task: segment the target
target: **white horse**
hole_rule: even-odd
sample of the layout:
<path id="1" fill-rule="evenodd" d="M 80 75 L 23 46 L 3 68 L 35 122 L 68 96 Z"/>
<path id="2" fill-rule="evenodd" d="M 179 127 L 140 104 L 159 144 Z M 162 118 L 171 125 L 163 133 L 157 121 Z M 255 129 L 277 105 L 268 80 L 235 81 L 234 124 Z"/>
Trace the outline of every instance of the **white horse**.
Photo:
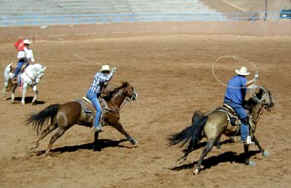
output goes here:
<path id="1" fill-rule="evenodd" d="M 37 85 L 40 81 L 43 76 L 46 69 L 47 68 L 39 64 L 32 64 L 27 67 L 18 77 L 18 83 L 14 83 L 12 82 L 12 78 L 13 74 L 11 74 L 12 65 L 10 64 L 8 65 L 7 65 L 4 71 L 4 80 L 3 95 L 6 96 L 7 92 L 11 91 L 11 102 L 14 103 L 15 97 L 15 91 L 16 89 L 19 85 L 19 80 L 22 84 L 22 98 L 21 102 L 24 106 L 25 102 L 25 97 L 28 86 L 32 87 L 34 93 L 34 97 L 32 101 L 32 105 L 36 102 L 38 93 Z"/>

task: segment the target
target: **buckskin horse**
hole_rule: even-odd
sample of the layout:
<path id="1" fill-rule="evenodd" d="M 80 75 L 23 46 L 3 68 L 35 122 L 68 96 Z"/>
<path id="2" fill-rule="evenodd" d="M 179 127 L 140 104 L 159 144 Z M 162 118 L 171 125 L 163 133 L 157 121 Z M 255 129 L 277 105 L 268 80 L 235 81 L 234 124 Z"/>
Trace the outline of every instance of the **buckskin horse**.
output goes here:
<path id="1" fill-rule="evenodd" d="M 92 126 L 93 119 L 95 113 L 89 110 L 84 105 L 84 101 L 80 100 L 76 100 L 78 101 L 73 101 L 62 104 L 54 104 L 47 107 L 38 113 L 30 115 L 26 122 L 28 124 L 32 125 L 38 136 L 37 140 L 35 141 L 35 145 L 30 149 L 33 151 L 38 148 L 40 141 L 53 131 L 57 129 L 54 135 L 50 139 L 46 152 L 48 154 L 56 140 L 62 136 L 66 131 L 76 124 L 86 126 Z M 122 134 L 132 143 L 130 144 L 136 145 L 137 141 L 127 133 L 120 122 L 120 111 L 122 104 L 126 101 L 134 101 L 137 97 L 136 89 L 127 82 L 123 82 L 121 86 L 114 89 L 108 92 L 103 98 L 108 104 L 107 110 L 103 111 L 102 120 L 102 124 L 111 126 L 118 130 Z M 95 131 L 94 140 L 94 146 L 96 146 L 97 141 L 99 133 Z M 50 122 L 44 130 L 43 128 L 46 121 Z"/>
<path id="2" fill-rule="evenodd" d="M 184 155 L 177 161 L 183 160 L 185 161 L 190 153 L 196 149 L 199 142 L 203 137 L 207 137 L 207 143 L 196 165 L 193 166 L 193 174 L 197 175 L 200 172 L 202 163 L 203 160 L 212 149 L 214 145 L 219 145 L 219 140 L 222 134 L 231 137 L 239 135 L 237 130 L 234 130 L 232 125 L 231 125 L 229 117 L 226 111 L 217 108 L 217 109 L 206 114 L 204 114 L 198 111 L 194 112 L 192 119 L 192 125 L 186 128 L 180 132 L 173 135 L 169 137 L 170 145 L 174 145 L 182 143 L 182 146 L 188 142 L 188 147 L 183 151 Z M 261 146 L 258 140 L 255 136 L 256 127 L 260 118 L 265 110 L 270 111 L 274 104 L 272 98 L 271 92 L 263 87 L 258 87 L 258 89 L 254 95 L 246 102 L 246 106 L 249 111 L 251 129 L 250 132 L 254 141 L 260 152 L 264 157 L 268 154 Z M 244 154 L 246 157 L 244 162 L 249 165 L 254 164 L 249 158 L 248 154 L 249 150 L 249 145 L 244 144 Z"/>

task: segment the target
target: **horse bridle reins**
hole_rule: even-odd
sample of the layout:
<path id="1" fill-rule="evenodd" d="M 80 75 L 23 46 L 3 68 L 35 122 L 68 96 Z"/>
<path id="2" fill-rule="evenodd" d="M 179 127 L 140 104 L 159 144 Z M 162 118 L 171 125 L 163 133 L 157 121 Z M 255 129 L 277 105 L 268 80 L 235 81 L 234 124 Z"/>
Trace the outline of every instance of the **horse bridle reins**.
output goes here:
<path id="1" fill-rule="evenodd" d="M 257 125 L 262 116 L 265 111 L 265 106 L 264 106 L 265 104 L 261 101 L 263 101 L 263 97 L 262 95 L 262 99 L 257 99 L 259 98 L 255 96 L 254 98 L 256 102 L 260 104 L 261 105 L 257 113 L 256 119 L 252 119 L 253 123 L 254 122 L 256 128 L 257 126 Z M 260 88 L 264 90 L 264 96 L 265 96 L 267 92 L 266 92 L 264 88 L 260 87 Z"/>
<path id="2" fill-rule="evenodd" d="M 127 104 L 133 101 L 134 101 L 134 96 L 132 95 L 131 97 L 127 96 L 126 96 L 124 101 L 122 103 L 120 107 L 120 109 Z M 135 97 L 136 99 L 137 95 L 135 88 L 134 89 L 134 94 L 136 95 Z"/>

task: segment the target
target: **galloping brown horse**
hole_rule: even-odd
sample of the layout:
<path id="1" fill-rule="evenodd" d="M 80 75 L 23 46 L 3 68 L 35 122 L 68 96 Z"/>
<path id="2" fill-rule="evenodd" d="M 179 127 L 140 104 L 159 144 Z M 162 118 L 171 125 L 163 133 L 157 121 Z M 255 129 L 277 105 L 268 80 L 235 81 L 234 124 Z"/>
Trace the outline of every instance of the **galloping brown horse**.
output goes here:
<path id="1" fill-rule="evenodd" d="M 202 161 L 211 150 L 215 144 L 219 146 L 219 140 L 222 134 L 230 137 L 237 136 L 238 132 L 234 130 L 228 119 L 227 113 L 217 109 L 213 111 L 206 114 L 204 114 L 198 111 L 195 112 L 192 118 L 192 125 L 186 128 L 180 132 L 171 136 L 169 139 L 171 145 L 175 145 L 181 143 L 186 144 L 188 141 L 189 143 L 188 147 L 184 151 L 184 156 L 179 159 L 185 160 L 190 153 L 196 149 L 199 142 L 204 136 L 208 139 L 206 147 L 204 149 L 198 162 L 193 168 L 193 173 L 196 174 L 200 173 Z M 259 89 L 253 97 L 246 101 L 246 105 L 250 112 L 249 114 L 250 118 L 251 130 L 251 134 L 256 145 L 259 149 L 263 156 L 267 156 L 267 152 L 262 148 L 259 142 L 255 136 L 255 131 L 259 120 L 265 109 L 270 110 L 274 105 L 270 91 L 263 87 L 259 87 Z M 247 164 L 254 164 L 249 158 L 248 154 L 249 150 L 249 145 L 244 144 L 244 153 L 246 157 L 245 162 Z"/>
<path id="2" fill-rule="evenodd" d="M 50 151 L 55 141 L 65 133 L 71 127 L 76 124 L 86 126 L 91 126 L 94 117 L 92 117 L 94 113 L 89 116 L 85 115 L 86 118 L 84 118 L 84 113 L 86 114 L 83 109 L 80 101 L 73 101 L 62 104 L 54 104 L 47 107 L 43 110 L 38 113 L 31 115 L 27 120 L 27 124 L 31 124 L 36 131 L 37 135 L 39 136 L 35 142 L 35 146 L 31 149 L 35 149 L 39 146 L 39 142 L 44 138 L 50 133 L 56 129 L 57 129 L 54 135 L 50 139 L 46 153 L 47 155 Z M 114 89 L 108 92 L 104 98 L 107 102 L 109 110 L 105 111 L 102 116 L 103 124 L 111 126 L 115 128 L 122 134 L 134 145 L 137 144 L 136 140 L 127 133 L 120 122 L 120 109 L 125 100 L 133 101 L 136 100 L 137 94 L 135 88 L 131 86 L 128 82 L 123 82 L 121 86 Z M 98 132 L 95 132 L 94 147 L 98 138 Z M 43 130 L 44 125 L 47 120 L 51 123 Z"/>

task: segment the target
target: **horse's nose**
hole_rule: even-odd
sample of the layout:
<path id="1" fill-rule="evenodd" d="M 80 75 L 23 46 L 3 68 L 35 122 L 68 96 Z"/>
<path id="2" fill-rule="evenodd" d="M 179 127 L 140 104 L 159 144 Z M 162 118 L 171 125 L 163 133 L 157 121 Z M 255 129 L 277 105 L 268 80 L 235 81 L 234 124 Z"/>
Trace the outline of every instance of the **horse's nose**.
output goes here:
<path id="1" fill-rule="evenodd" d="M 135 89 L 134 88 L 133 96 L 133 100 L 136 100 L 138 95 Z"/>

